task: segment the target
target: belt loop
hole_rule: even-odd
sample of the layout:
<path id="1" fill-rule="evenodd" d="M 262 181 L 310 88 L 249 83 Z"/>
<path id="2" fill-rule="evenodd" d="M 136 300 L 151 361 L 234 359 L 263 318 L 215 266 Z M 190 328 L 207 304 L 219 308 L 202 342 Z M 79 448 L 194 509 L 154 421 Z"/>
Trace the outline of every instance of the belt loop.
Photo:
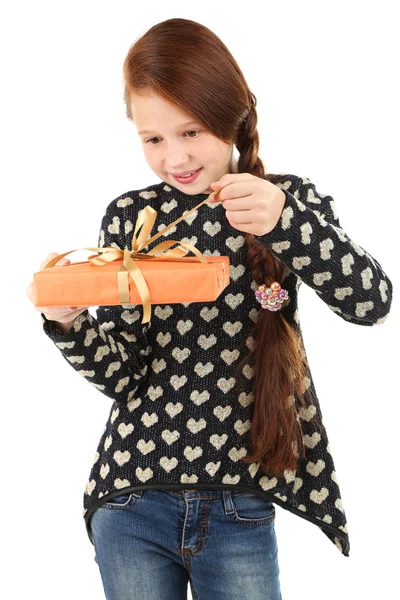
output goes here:
<path id="1" fill-rule="evenodd" d="M 232 514 L 234 511 L 231 494 L 231 490 L 223 490 L 223 498 L 225 514 Z"/>

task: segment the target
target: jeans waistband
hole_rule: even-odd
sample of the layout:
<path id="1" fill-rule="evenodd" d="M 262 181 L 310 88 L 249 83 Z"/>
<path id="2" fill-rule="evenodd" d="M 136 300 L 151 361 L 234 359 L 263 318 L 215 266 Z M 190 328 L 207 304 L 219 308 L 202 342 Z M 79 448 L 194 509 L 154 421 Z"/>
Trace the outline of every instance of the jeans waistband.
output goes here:
<path id="1" fill-rule="evenodd" d="M 205 497 L 217 499 L 222 498 L 224 493 L 224 489 L 211 490 L 207 490 L 197 489 L 193 491 L 188 491 L 195 488 L 187 488 L 178 490 L 176 489 L 172 489 L 162 488 L 164 491 L 172 493 L 176 495 L 179 495 L 183 497 Z"/>

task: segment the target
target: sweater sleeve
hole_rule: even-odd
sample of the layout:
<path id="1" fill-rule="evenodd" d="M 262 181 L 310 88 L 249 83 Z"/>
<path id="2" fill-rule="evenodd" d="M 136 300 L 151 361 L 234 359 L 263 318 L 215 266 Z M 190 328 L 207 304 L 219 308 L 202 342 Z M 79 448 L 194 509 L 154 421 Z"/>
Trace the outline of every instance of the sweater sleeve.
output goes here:
<path id="1" fill-rule="evenodd" d="M 390 280 L 377 260 L 350 238 L 341 227 L 333 198 L 317 191 L 315 185 L 307 178 L 292 176 L 279 187 L 284 191 L 286 199 L 280 218 L 274 229 L 262 236 L 254 236 L 258 241 L 268 245 L 272 253 L 292 271 L 302 281 L 312 288 L 328 306 L 333 311 L 340 317 L 355 324 L 371 326 L 383 323 L 386 319 L 391 308 L 393 286 Z"/>
<path id="2" fill-rule="evenodd" d="M 147 338 L 148 323 L 142 325 L 142 306 L 131 305 L 127 306 L 98 306 L 95 319 L 87 310 L 79 315 L 68 332 L 62 333 L 41 313 L 44 331 L 57 347 L 69 365 L 95 387 L 115 401 L 125 404 L 129 401 L 145 378 L 148 370 L 148 356 L 151 350 Z M 102 220 L 98 243 L 99 247 L 112 246 L 124 249 L 125 245 L 124 223 L 125 225 L 124 210 L 127 204 L 132 204 L 131 198 L 125 198 L 126 194 L 110 203 Z"/>

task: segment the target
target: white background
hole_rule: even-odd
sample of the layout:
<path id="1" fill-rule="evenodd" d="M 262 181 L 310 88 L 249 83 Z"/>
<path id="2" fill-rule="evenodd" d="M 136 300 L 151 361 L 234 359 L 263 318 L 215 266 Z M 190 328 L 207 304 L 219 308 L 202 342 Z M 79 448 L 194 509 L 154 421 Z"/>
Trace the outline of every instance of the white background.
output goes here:
<path id="1" fill-rule="evenodd" d="M 351 238 L 378 260 L 395 285 L 395 300 L 387 322 L 370 328 L 344 322 L 306 285 L 301 286 L 299 298 L 302 330 L 330 442 L 348 524 L 351 547 L 349 559 L 343 556 L 318 527 L 276 506 L 276 520 L 283 600 L 393 598 L 398 590 L 399 485 L 398 440 L 399 397 L 397 371 L 399 308 L 397 299 L 399 218 L 399 112 L 398 73 L 399 39 L 394 2 L 244 2 L 155 3 L 88 1 L 3 3 L 0 16 L 1 72 L 1 185 L 3 246 L 2 341 L 1 513 L 2 517 L 2 547 L 6 552 L 0 594 L 8 600 L 30 597 L 57 600 L 104 598 L 102 583 L 82 515 L 83 493 L 111 401 L 73 371 L 43 332 L 40 317 L 26 297 L 25 290 L 47 254 L 96 244 L 101 218 L 108 203 L 122 193 L 160 182 L 145 162 L 135 127 L 126 117 L 123 103 L 122 64 L 130 45 L 154 24 L 174 16 L 196 20 L 213 30 L 233 53 L 258 101 L 260 155 L 269 172 L 286 172 L 309 177 L 320 193 L 333 195 L 342 227 Z"/>

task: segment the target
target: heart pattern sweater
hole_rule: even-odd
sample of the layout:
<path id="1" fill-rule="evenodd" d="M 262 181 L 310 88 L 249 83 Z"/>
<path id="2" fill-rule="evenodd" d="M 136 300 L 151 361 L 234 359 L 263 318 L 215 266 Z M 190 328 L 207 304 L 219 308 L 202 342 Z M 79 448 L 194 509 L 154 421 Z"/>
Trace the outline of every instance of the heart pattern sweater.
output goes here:
<path id="1" fill-rule="evenodd" d="M 251 367 L 244 372 L 248 388 L 237 392 L 233 373 L 236 363 L 244 358 L 253 341 L 248 333 L 262 309 L 253 294 L 257 287 L 247 260 L 244 234 L 230 225 L 221 203 L 206 203 L 165 233 L 165 238 L 191 242 L 205 255 L 228 255 L 230 260 L 230 283 L 215 301 L 206 303 L 153 304 L 150 323 L 141 324 L 143 307 L 139 305 L 97 307 L 96 318 L 88 310 L 79 315 L 70 331 L 62 333 L 42 314 L 43 329 L 70 366 L 100 392 L 112 400 L 109 415 L 96 451 L 83 495 L 83 514 L 89 538 L 93 544 L 89 519 L 97 507 L 118 494 L 150 489 L 227 489 L 257 494 L 319 527 L 344 556 L 349 556 L 348 526 L 325 425 L 317 429 L 312 418 L 320 406 L 311 373 L 304 381 L 304 389 L 312 393 L 313 405 L 298 409 L 303 427 L 307 458 L 300 460 L 296 471 L 286 471 L 281 477 L 271 476 L 260 470 L 258 463 L 245 464 L 240 459 L 247 454 L 246 433 L 250 429 L 254 407 Z M 285 192 L 285 203 L 278 223 L 267 235 L 256 236 L 284 265 L 282 285 L 290 295 L 281 308 L 283 316 L 301 336 L 297 294 L 302 283 L 312 288 L 325 304 L 340 318 L 354 324 L 372 326 L 383 323 L 389 314 L 392 298 L 392 284 L 378 261 L 349 237 L 342 228 L 331 196 L 319 193 L 308 178 L 281 173 L 272 182 Z M 125 193 L 109 203 L 102 221 L 98 245 L 131 248 L 134 225 L 141 210 L 149 204 L 158 212 L 155 228 L 160 231 L 206 198 L 209 194 L 189 195 L 164 182 Z M 143 250 L 147 251 L 164 239 L 160 238 Z"/>

